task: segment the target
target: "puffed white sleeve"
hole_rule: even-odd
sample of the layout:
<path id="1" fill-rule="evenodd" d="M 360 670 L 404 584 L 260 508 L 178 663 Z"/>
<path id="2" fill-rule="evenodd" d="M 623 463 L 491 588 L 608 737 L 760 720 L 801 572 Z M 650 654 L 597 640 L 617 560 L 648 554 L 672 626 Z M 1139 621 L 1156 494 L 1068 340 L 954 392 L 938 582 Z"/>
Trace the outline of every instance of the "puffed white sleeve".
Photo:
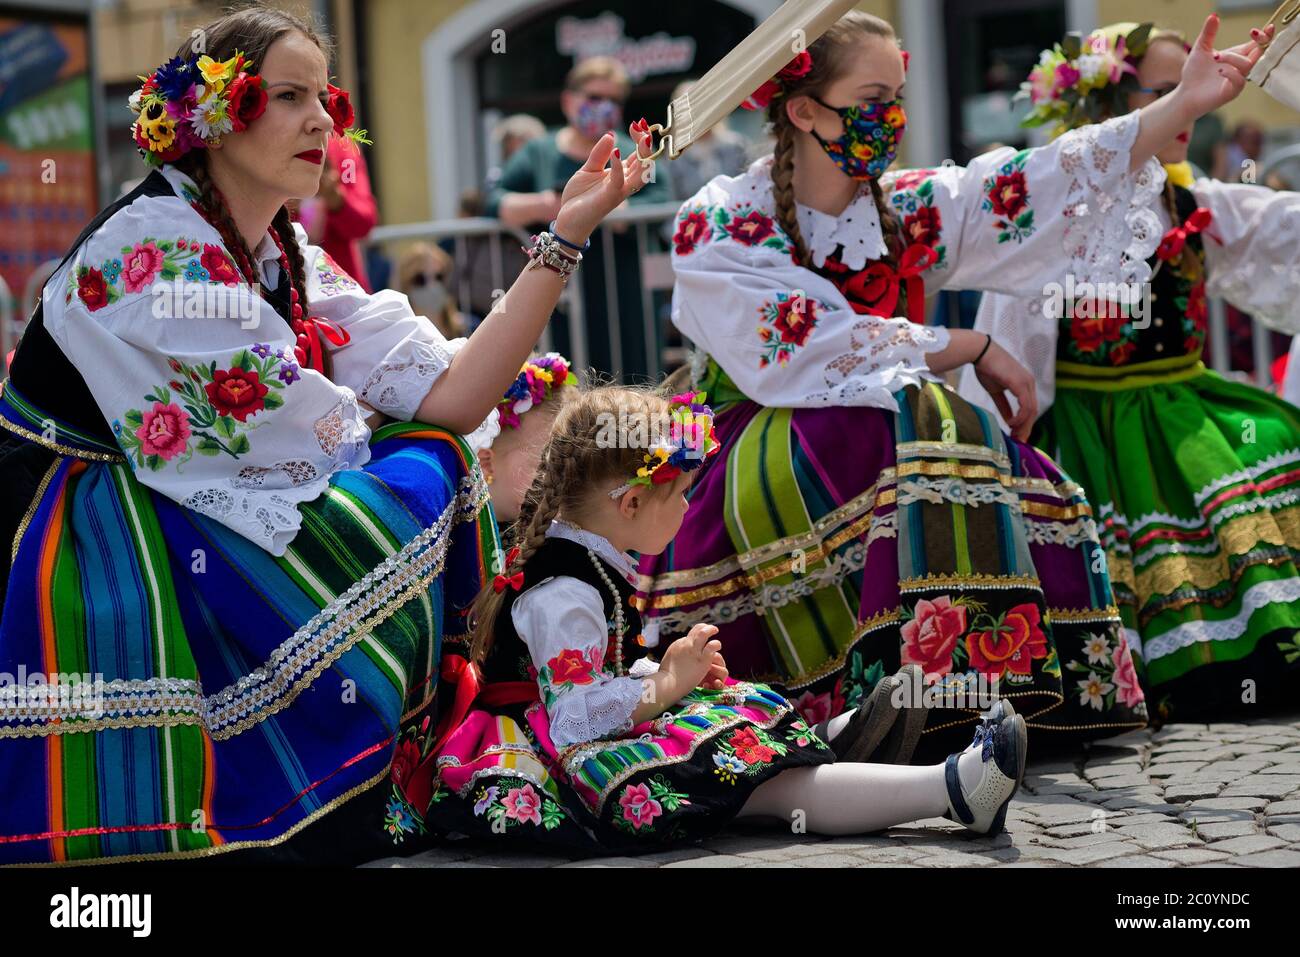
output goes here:
<path id="1" fill-rule="evenodd" d="M 937 258 L 923 275 L 928 295 L 943 288 L 994 291 L 1016 296 L 1043 296 L 1049 283 L 1063 283 L 1067 274 L 1096 282 L 1141 282 L 1150 277 L 1146 261 L 1158 244 L 1161 232 L 1153 204 L 1163 182 L 1163 172 L 1154 159 L 1130 173 L 1131 149 L 1138 131 L 1139 115 L 1133 113 L 1071 131 L 1045 146 L 1017 151 L 1007 146 L 976 157 L 967 165 L 890 172 L 880 180 L 889 204 L 900 220 L 906 242 L 931 246 Z"/>
<path id="2" fill-rule="evenodd" d="M 557 748 L 620 735 L 632 729 L 632 717 L 642 698 L 644 683 L 640 676 L 612 676 L 603 669 L 609 634 L 600 594 L 592 586 L 576 578 L 561 576 L 542 582 L 517 597 L 511 609 L 512 622 L 530 652 L 542 700 L 549 717 L 551 738 Z"/>
<path id="3" fill-rule="evenodd" d="M 832 282 L 793 262 L 792 243 L 773 217 L 747 206 L 745 198 L 728 193 L 725 177 L 710 183 L 683 205 L 678 214 L 672 259 L 675 275 L 672 311 L 674 325 L 714 358 L 740 390 L 750 398 L 767 406 L 792 407 L 855 405 L 896 409 L 893 392 L 928 375 L 925 354 L 943 348 L 949 340 L 946 329 L 921 327 L 903 318 L 884 318 L 857 314 Z"/>
<path id="4" fill-rule="evenodd" d="M 428 318 L 415 314 L 405 294 L 387 288 L 369 294 L 320 247 L 308 244 L 305 231 L 296 223 L 295 230 L 304 259 L 310 312 L 328 320 L 347 332 L 351 340 L 342 347 L 330 348 L 334 381 L 351 388 L 363 402 L 397 420 L 411 421 L 437 378 L 448 368 L 455 354 L 466 344 L 467 338 L 446 339 Z M 499 430 L 494 409 L 473 434 L 482 445 L 490 445 Z"/>
<path id="5" fill-rule="evenodd" d="M 142 198 L 114 214 L 51 279 L 44 291 L 44 320 L 49 332 L 78 370 L 140 483 L 181 504 L 212 518 L 277 556 L 283 555 L 303 522 L 298 506 L 323 494 L 334 472 L 362 467 L 369 459 L 369 431 L 351 390 L 295 363 L 290 328 L 240 277 L 216 232 L 177 197 Z"/>
<path id="6" fill-rule="evenodd" d="M 1276 330 L 1294 335 L 1300 330 L 1300 192 L 1276 191 L 1264 186 L 1199 179 L 1191 187 L 1199 205 L 1211 210 L 1212 220 L 1203 237 L 1206 256 L 1206 295 L 1224 299 Z"/>

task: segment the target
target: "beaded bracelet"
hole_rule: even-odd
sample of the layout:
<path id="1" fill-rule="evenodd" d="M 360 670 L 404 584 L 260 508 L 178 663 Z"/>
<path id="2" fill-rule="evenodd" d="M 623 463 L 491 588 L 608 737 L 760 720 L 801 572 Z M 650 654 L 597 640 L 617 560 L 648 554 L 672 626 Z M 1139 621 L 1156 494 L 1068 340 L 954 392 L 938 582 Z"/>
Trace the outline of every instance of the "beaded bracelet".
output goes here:
<path id="1" fill-rule="evenodd" d="M 549 231 L 556 241 L 568 248 L 580 252 L 587 250 L 590 246 L 590 238 L 587 239 L 581 247 L 561 237 L 556 231 L 556 221 L 552 221 L 549 226 Z"/>
<path id="2" fill-rule="evenodd" d="M 577 269 L 582 257 L 581 252 L 572 257 L 562 252 L 555 236 L 547 231 L 533 237 L 534 246 L 530 249 L 520 247 L 529 256 L 530 263 L 525 270 L 546 268 L 560 275 L 562 284 L 567 284 L 568 279 Z"/>

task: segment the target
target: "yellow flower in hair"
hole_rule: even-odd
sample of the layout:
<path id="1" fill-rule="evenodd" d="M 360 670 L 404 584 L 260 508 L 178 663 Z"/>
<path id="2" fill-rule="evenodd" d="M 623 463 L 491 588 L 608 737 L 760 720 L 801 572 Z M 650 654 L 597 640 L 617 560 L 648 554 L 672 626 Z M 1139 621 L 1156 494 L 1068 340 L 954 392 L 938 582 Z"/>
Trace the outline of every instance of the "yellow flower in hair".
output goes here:
<path id="1" fill-rule="evenodd" d="M 227 82 L 232 79 L 233 68 L 236 61 L 235 57 L 223 62 L 215 60 L 209 56 L 205 55 L 199 58 L 197 65 L 211 93 L 219 94 L 224 88 Z"/>
<path id="2" fill-rule="evenodd" d="M 553 374 L 549 371 L 539 366 L 535 365 L 531 367 L 535 379 L 538 379 L 548 384 L 553 384 Z"/>
<path id="3" fill-rule="evenodd" d="M 136 121 L 148 145 L 148 149 L 153 152 L 166 152 L 172 145 L 175 135 L 175 121 L 163 107 L 155 105 L 144 110 Z"/>
<path id="4" fill-rule="evenodd" d="M 654 471 L 668 460 L 670 454 L 669 450 L 662 448 L 653 449 L 651 453 L 644 456 L 643 458 L 647 465 L 639 468 L 637 473 L 638 477 L 649 477 Z"/>

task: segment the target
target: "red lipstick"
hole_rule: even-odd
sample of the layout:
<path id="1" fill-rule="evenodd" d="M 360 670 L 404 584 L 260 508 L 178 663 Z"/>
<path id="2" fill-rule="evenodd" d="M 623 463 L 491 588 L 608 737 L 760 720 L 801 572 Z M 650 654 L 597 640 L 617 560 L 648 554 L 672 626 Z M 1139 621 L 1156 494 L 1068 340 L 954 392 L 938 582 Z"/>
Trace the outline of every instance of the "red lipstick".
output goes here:
<path id="1" fill-rule="evenodd" d="M 302 152 L 296 155 L 296 157 L 317 165 L 321 164 L 323 160 L 323 150 L 316 149 Z"/>

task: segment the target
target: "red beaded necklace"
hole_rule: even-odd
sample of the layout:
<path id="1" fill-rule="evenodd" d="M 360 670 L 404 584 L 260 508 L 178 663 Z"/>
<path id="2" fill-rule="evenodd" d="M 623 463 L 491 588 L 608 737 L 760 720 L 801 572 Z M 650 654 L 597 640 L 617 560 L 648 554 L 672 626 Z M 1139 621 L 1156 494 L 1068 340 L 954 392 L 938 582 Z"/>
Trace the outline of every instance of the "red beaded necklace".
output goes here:
<path id="1" fill-rule="evenodd" d="M 346 345 L 350 340 L 349 333 L 323 318 L 315 316 L 305 316 L 297 287 L 290 281 L 290 326 L 296 337 L 293 351 L 299 365 L 311 368 L 324 374 L 323 359 L 325 349 L 322 337 L 336 347 Z M 239 244 L 226 243 L 237 258 L 239 269 L 250 286 L 258 285 L 258 274 L 253 264 Z M 279 251 L 278 264 L 286 277 L 292 277 L 288 256 L 276 229 L 272 226 L 270 234 Z M 195 203 L 194 208 L 221 233 L 220 227 L 215 223 L 201 204 Z"/>

